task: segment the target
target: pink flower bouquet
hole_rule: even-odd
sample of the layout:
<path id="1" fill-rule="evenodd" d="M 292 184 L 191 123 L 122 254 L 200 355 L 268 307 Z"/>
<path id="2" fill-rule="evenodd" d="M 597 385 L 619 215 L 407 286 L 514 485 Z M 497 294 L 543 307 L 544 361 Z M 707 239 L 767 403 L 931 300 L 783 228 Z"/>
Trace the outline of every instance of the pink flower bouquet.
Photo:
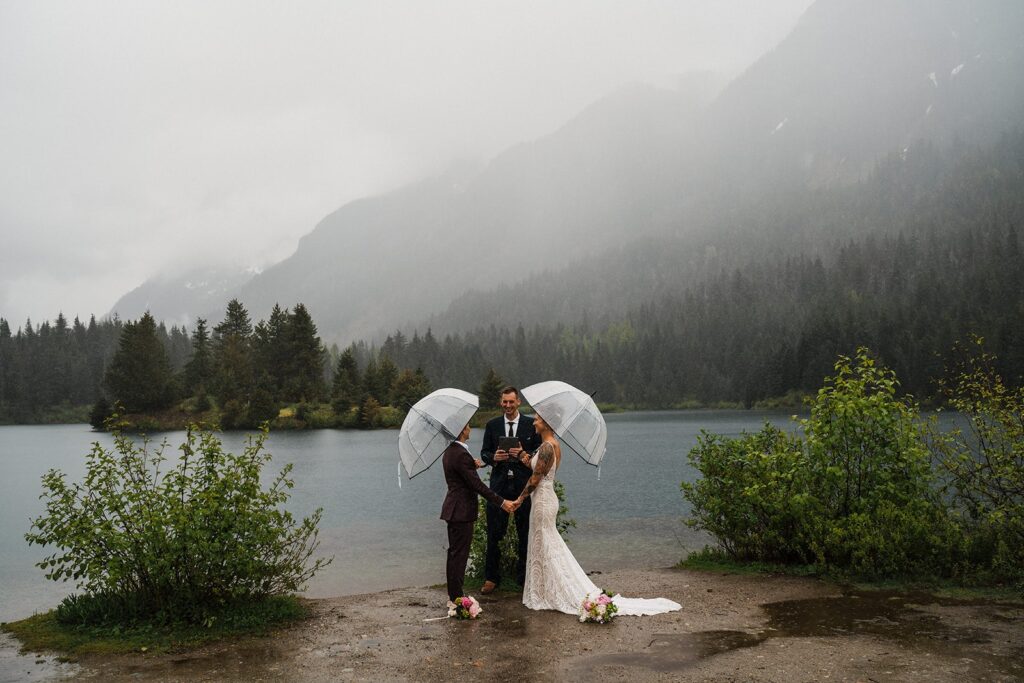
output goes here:
<path id="1" fill-rule="evenodd" d="M 449 607 L 448 616 L 458 619 L 476 619 L 482 611 L 482 609 L 476 599 L 471 597 L 458 597 Z"/>
<path id="2" fill-rule="evenodd" d="M 618 609 L 607 592 L 602 590 L 596 598 L 589 595 L 582 601 L 579 613 L 579 621 L 605 624 L 610 623 L 618 611 Z"/>

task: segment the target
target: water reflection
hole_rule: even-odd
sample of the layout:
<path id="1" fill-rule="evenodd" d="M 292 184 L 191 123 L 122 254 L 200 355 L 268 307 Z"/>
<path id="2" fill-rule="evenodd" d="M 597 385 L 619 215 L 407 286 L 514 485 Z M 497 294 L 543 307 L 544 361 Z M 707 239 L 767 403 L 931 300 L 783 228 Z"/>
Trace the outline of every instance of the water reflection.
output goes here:
<path id="1" fill-rule="evenodd" d="M 768 617 L 766 626 L 758 632 L 711 630 L 692 633 L 657 634 L 644 651 L 593 656 L 580 660 L 573 670 L 580 675 L 597 672 L 609 665 L 625 666 L 659 672 L 673 672 L 690 668 L 709 658 L 737 650 L 758 646 L 773 638 L 823 638 L 871 636 L 911 650 L 943 656 L 969 659 L 978 678 L 1007 676 L 1016 681 L 1024 675 L 1024 643 L 1020 639 L 1020 625 L 1024 620 L 1024 610 L 1021 606 L 936 598 L 926 594 L 904 594 L 881 591 L 851 591 L 840 596 L 784 601 L 762 605 Z"/>

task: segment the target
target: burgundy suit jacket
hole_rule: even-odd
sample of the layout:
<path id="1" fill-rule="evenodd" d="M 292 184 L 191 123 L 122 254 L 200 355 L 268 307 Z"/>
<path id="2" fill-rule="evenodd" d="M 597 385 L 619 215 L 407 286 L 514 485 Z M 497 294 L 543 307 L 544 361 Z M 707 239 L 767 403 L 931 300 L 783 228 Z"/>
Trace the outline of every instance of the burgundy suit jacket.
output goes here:
<path id="1" fill-rule="evenodd" d="M 503 498 L 491 490 L 479 477 L 474 460 L 469 451 L 458 442 L 454 442 L 447 447 L 442 456 L 443 469 L 448 491 L 443 503 L 440 518 L 448 522 L 471 522 L 476 520 L 478 515 L 477 495 L 482 495 L 494 504 L 499 506 L 504 502 Z"/>

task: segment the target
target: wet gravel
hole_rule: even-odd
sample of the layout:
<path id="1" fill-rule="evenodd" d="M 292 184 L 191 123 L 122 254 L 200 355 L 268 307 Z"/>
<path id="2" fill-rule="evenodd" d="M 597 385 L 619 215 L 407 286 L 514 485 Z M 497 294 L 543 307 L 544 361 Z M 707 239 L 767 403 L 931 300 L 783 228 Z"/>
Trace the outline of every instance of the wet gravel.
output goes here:
<path id="1" fill-rule="evenodd" d="M 1024 605 L 977 601 L 942 600 L 927 595 L 845 591 L 832 584 L 802 578 L 731 575 L 668 569 L 652 571 L 623 571 L 593 576 L 595 582 L 633 597 L 668 597 L 684 605 L 680 612 L 650 617 L 623 617 L 606 626 L 579 623 L 573 616 L 524 609 L 517 593 L 478 597 L 485 611 L 477 621 L 435 620 L 445 615 L 443 588 L 412 588 L 314 601 L 314 617 L 299 625 L 268 637 L 250 638 L 176 654 L 84 658 L 75 667 L 50 670 L 50 679 L 121 681 L 433 681 L 469 678 L 475 681 L 624 681 L 1011 681 L 1024 679 Z"/>

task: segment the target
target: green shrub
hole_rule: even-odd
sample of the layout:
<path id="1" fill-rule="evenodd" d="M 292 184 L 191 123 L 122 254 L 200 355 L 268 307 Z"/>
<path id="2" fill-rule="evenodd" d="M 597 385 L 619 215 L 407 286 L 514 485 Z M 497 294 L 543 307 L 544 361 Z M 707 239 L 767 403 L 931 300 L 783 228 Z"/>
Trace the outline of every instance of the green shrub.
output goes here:
<path id="1" fill-rule="evenodd" d="M 329 404 L 312 404 L 311 408 L 307 411 L 305 418 L 306 423 L 309 428 L 328 428 L 336 426 L 337 419 L 333 410 Z"/>
<path id="2" fill-rule="evenodd" d="M 896 397 L 898 385 L 893 371 L 878 367 L 863 347 L 853 360 L 841 356 L 835 365 L 835 373 L 811 402 L 811 417 L 800 422 L 804 430 L 809 504 L 803 517 L 807 539 L 820 565 L 844 570 L 860 576 L 875 577 L 941 571 L 948 562 L 950 531 L 945 511 L 936 493 L 936 483 L 917 405 L 909 399 Z"/>
<path id="3" fill-rule="evenodd" d="M 292 484 L 289 465 L 264 489 L 259 476 L 271 457 L 264 449 L 266 430 L 250 439 L 241 456 L 223 452 L 216 435 L 190 427 L 177 459 L 165 457 L 166 443 L 151 453 L 148 441 L 139 446 L 115 429 L 115 446 L 111 451 L 96 443 L 86 460 L 86 475 L 81 483 L 69 483 L 63 473 L 51 469 L 42 479 L 46 512 L 34 521 L 26 539 L 31 543 L 58 549 L 38 564 L 50 580 L 73 580 L 85 595 L 65 600 L 59 612 L 66 619 L 175 622 L 202 623 L 236 602 L 252 602 L 297 590 L 331 560 L 320 558 L 310 561 L 319 544 L 316 536 L 321 510 L 298 522 L 284 509 Z"/>
<path id="4" fill-rule="evenodd" d="M 694 483 L 682 483 L 683 494 L 692 504 L 692 518 L 686 521 L 689 526 L 706 530 L 718 539 L 722 547 L 732 557 L 745 560 L 806 563 L 812 559 L 802 536 L 802 517 L 808 498 L 806 487 L 806 465 L 800 443 L 777 428 L 767 424 L 760 432 L 734 439 L 702 432 L 695 447 L 689 454 L 689 461 L 704 475 Z"/>
<path id="5" fill-rule="evenodd" d="M 811 416 L 799 422 L 804 437 L 790 437 L 768 425 L 759 433 L 734 439 L 704 434 L 689 455 L 690 462 L 702 473 L 702 480 L 681 486 L 694 511 L 688 523 L 711 533 L 726 552 L 736 559 L 816 565 L 820 569 L 870 578 L 948 573 L 958 553 L 958 538 L 938 491 L 916 403 L 896 396 L 897 383 L 892 371 L 877 367 L 865 348 L 859 349 L 855 359 L 840 356 L 833 375 L 811 401 Z"/>
<path id="6" fill-rule="evenodd" d="M 380 411 L 377 423 L 378 428 L 393 429 L 399 428 L 402 424 L 405 418 L 407 411 L 402 408 L 391 406 L 383 406 Z"/>
<path id="7" fill-rule="evenodd" d="M 961 570 L 969 574 L 979 572 L 990 575 L 993 580 L 1012 580 L 1024 586 L 1024 387 L 1009 389 L 995 370 L 995 359 L 984 351 L 982 338 L 975 338 L 967 345 L 958 345 L 955 349 L 957 360 L 942 388 L 950 406 L 966 418 L 966 429 L 958 428 L 942 433 L 933 422 L 930 431 L 930 441 L 935 460 L 945 477 L 945 494 L 949 496 L 953 514 L 966 539 L 966 556 Z"/>

